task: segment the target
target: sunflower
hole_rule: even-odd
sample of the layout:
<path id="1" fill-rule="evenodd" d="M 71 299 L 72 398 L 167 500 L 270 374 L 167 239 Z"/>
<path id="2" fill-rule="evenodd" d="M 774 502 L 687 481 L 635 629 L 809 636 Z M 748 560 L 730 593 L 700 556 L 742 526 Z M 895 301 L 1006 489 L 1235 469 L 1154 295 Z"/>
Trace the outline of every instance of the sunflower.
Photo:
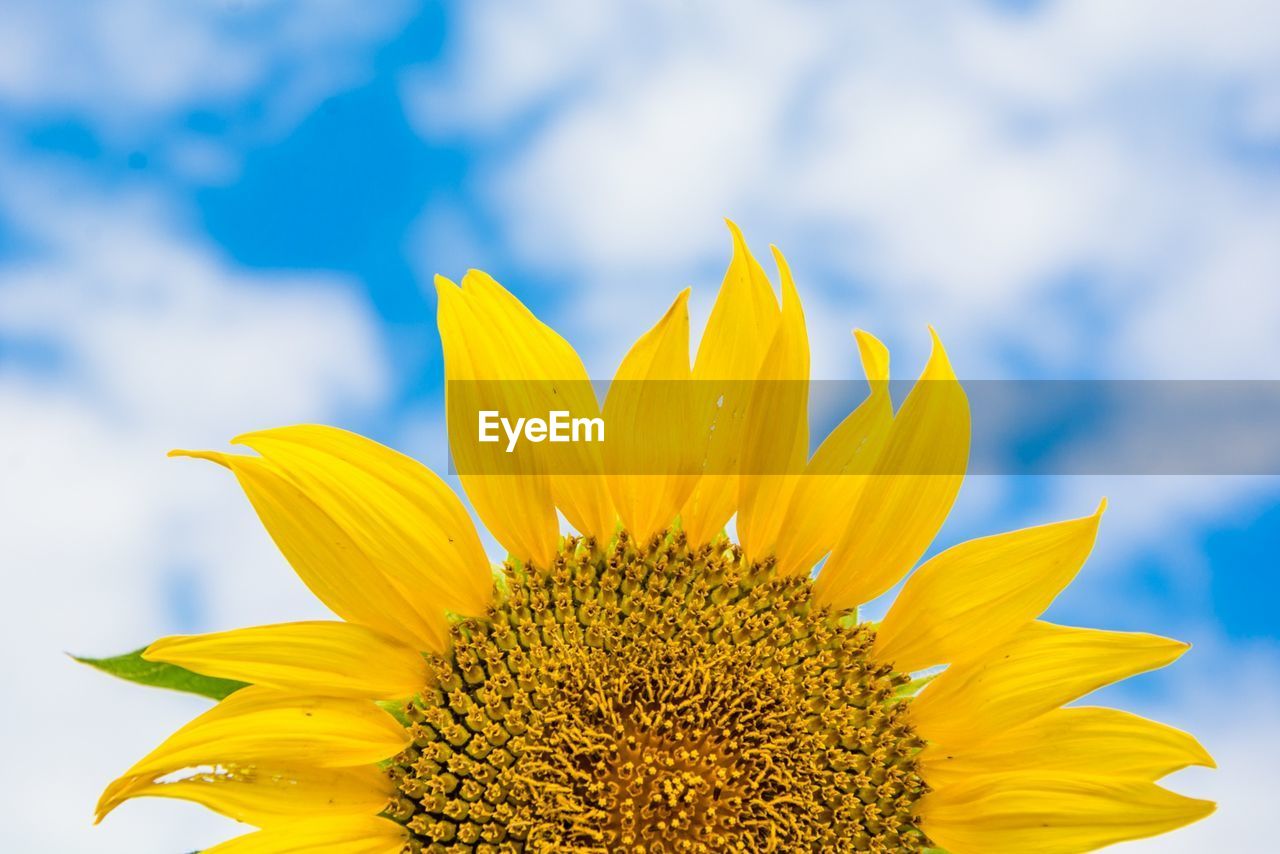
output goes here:
<path id="1" fill-rule="evenodd" d="M 341 620 L 288 623 L 155 641 L 143 658 L 244 685 L 172 735 L 107 787 L 97 807 L 98 820 L 132 797 L 186 798 L 260 829 L 210 848 L 209 853 L 584 852 L 858 851 L 1076 852 L 1169 831 L 1210 814 L 1214 806 L 1156 785 L 1170 771 L 1214 762 L 1191 735 L 1115 709 L 1066 705 L 1100 687 L 1175 661 L 1188 645 L 1156 636 L 1060 626 L 1038 619 L 1090 553 L 1102 513 L 957 544 L 918 566 L 878 625 L 859 619 L 858 607 L 894 588 L 924 555 L 957 496 L 969 450 L 969 405 L 936 335 L 925 370 L 896 413 L 888 395 L 888 350 L 867 332 L 854 333 L 871 392 L 810 456 L 806 408 L 810 353 L 802 307 L 786 263 L 776 249 L 781 299 L 732 223 L 733 257 L 691 366 L 686 291 L 624 357 L 601 411 L 586 391 L 562 391 L 576 409 L 601 412 L 616 440 L 607 454 L 582 442 L 567 449 L 574 466 L 484 468 L 465 424 L 449 409 L 453 451 L 470 504 L 509 556 L 495 573 L 463 502 L 428 468 L 384 446 L 332 427 L 296 426 L 245 434 L 234 441 L 256 453 L 172 452 L 215 462 L 233 472 L 272 538 L 304 582 Z M 448 396 L 493 379 L 497 404 L 538 403 L 539 388 L 589 389 L 575 350 L 490 277 L 472 270 L 459 285 L 437 279 Z M 736 389 L 675 401 L 671 387 Z M 736 543 L 723 532 L 735 516 Z"/>

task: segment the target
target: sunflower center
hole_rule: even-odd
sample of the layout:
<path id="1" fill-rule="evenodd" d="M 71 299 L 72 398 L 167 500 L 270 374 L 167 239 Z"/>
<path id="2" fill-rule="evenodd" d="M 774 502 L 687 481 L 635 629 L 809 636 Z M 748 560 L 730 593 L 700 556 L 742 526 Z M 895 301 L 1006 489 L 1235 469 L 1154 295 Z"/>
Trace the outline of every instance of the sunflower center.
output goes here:
<path id="1" fill-rule="evenodd" d="M 912 807 L 925 790 L 913 759 L 921 744 L 909 728 L 895 692 L 908 678 L 869 660 L 873 630 L 811 604 L 808 579 L 776 579 L 770 564 L 749 565 L 729 542 L 691 551 L 678 534 L 638 546 L 623 532 L 607 550 L 570 537 L 550 569 L 506 566 L 506 586 L 488 616 L 456 624 L 450 655 L 436 662 L 436 681 L 407 709 L 414 742 L 392 765 L 402 796 L 390 813 L 409 828 L 412 850 L 652 852 L 919 850 L 925 843 Z"/>

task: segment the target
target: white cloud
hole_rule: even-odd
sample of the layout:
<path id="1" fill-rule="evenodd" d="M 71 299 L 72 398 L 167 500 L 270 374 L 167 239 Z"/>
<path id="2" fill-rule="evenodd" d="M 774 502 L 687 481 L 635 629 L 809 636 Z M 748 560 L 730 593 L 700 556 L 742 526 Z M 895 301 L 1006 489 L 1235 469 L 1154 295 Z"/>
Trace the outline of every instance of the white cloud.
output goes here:
<path id="1" fill-rule="evenodd" d="M 90 829 L 90 810 L 102 786 L 190 716 L 198 702 L 126 685 L 76 665 L 61 655 L 122 653 L 166 632 L 230 627 L 324 614 L 276 552 L 231 477 L 217 467 L 163 456 L 173 446 L 220 447 L 243 430 L 299 421 L 331 420 L 381 404 L 387 392 L 387 372 L 371 312 L 349 284 L 319 276 L 248 274 L 172 226 L 172 212 L 143 198 L 99 196 L 43 175 L 40 181 L 8 184 L 2 203 L 28 249 L 0 267 L 0 339 L 11 357 L 0 363 L 0 432 L 6 439 L 0 462 L 0 540 L 4 555 L 7 614 L 0 626 L 6 757 L 21 772 L 4 785 L 6 842 L 12 850 L 175 851 L 216 842 L 232 829 L 196 810 L 168 804 L 129 804 L 99 828 Z"/>
<path id="2" fill-rule="evenodd" d="M 53 2 L 5 3 L 0 31 L 4 34 L 0 65 L 0 91 L 8 103 L 45 110 L 61 108 L 89 108 L 103 118 L 122 123 L 136 117 L 139 112 L 170 111 L 199 95 L 214 99 L 245 89 L 265 73 L 265 59 L 247 40 L 238 44 L 221 31 L 235 20 L 227 4 L 167 4 L 134 1 L 103 6 Z M 150 62 L 139 61 L 139 48 L 147 52 Z"/>
<path id="3" fill-rule="evenodd" d="M 1273 178 L 1251 174 L 1224 149 L 1230 133 L 1258 133 L 1280 86 L 1280 22 L 1270 4 L 1125 4 L 1050 4 L 1039 14 L 1009 16 L 979 6 L 953 7 L 926 18 L 903 6 L 865 5 L 834 13 L 822 7 L 632 4 L 609 16 L 546 13 L 524 19 L 502 3 L 464 8 L 445 68 L 416 72 L 405 88 L 425 133 L 461 135 L 492 153 L 475 175 L 504 234 L 522 261 L 609 296 L 634 285 L 669 291 L 725 257 L 718 216 L 731 214 L 814 270 L 809 290 L 825 287 L 834 303 L 857 301 L 892 335 L 918 328 L 922 305 L 979 371 L 1005 366 L 1010 349 L 1056 371 L 1175 377 L 1187 364 L 1178 341 L 1200 325 L 1232 330 L 1233 341 L 1195 366 L 1204 374 L 1260 375 L 1256 352 L 1276 353 L 1275 336 L 1244 299 L 1211 300 L 1218 270 L 1228 265 L 1239 297 L 1269 294 L 1270 255 L 1238 254 L 1241 228 L 1264 235 L 1280 230 Z M 1096 336 L 1091 309 L 1112 318 L 1140 299 L 1132 326 Z"/>
<path id="4" fill-rule="evenodd" d="M 107 4 L 57 0 L 16 0 L 0 5 L 0 104 L 13 119 L 81 123 L 108 148 L 140 147 L 175 173 L 200 182 L 225 183 L 238 174 L 241 148 L 247 140 L 280 139 L 325 98 L 373 76 L 373 52 L 406 21 L 414 5 L 405 0 L 369 4 L 344 0 L 189 0 L 177 4 L 163 0 L 121 0 Z M 189 116 L 202 110 L 218 115 L 236 131 L 231 134 L 195 131 L 186 126 Z"/>
<path id="5" fill-rule="evenodd" d="M 125 0 L 107 5 L 77 3 L 70 0 L 20 0 L 0 8 L 0 101 L 41 112 L 64 110 L 79 112 L 115 129 L 138 126 L 138 122 L 167 117 L 193 104 L 216 103 L 242 96 L 267 84 L 275 85 L 274 74 L 304 88 L 309 80 L 334 79 L 335 73 L 351 74 L 352 55 L 395 29 L 406 17 L 409 5 L 400 1 L 373 6 L 341 0 L 302 3 L 288 2 L 205 0 L 177 4 L 146 0 Z"/>

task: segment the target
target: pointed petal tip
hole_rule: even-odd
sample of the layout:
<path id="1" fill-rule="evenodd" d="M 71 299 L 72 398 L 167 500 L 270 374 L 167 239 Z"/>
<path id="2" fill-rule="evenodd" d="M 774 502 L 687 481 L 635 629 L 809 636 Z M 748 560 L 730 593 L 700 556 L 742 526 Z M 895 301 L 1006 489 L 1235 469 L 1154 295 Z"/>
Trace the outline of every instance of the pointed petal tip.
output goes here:
<path id="1" fill-rule="evenodd" d="M 791 272 L 790 267 L 781 249 L 776 244 L 770 244 L 769 247 L 776 264 L 785 281 L 791 277 Z"/>
<path id="2" fill-rule="evenodd" d="M 1193 736 L 1187 733 L 1188 745 L 1194 758 L 1189 764 L 1210 769 L 1218 769 L 1218 764 L 1210 752 Z"/>
<path id="3" fill-rule="evenodd" d="M 1187 824 L 1205 819 L 1216 812 L 1217 808 L 1217 802 L 1205 799 L 1193 798 L 1182 796 L 1187 803 L 1190 811 L 1194 817 L 1189 820 Z"/>
<path id="4" fill-rule="evenodd" d="M 852 336 L 855 340 L 861 350 L 867 350 L 868 348 L 888 353 L 888 348 L 873 334 L 866 330 L 854 327 L 851 331 Z"/>
<path id="5" fill-rule="evenodd" d="M 1107 511 L 1108 504 L 1108 500 L 1105 496 L 1101 498 L 1093 516 L 1100 517 Z"/>
<path id="6" fill-rule="evenodd" d="M 242 433 L 235 436 L 229 441 L 229 444 L 240 446 L 252 447 L 253 440 L 265 437 L 269 437 L 273 434 L 277 434 L 282 431 L 290 429 L 286 427 L 278 427 L 255 430 Z"/>
<path id="7" fill-rule="evenodd" d="M 1159 635 L 1147 635 L 1158 641 L 1158 646 L 1167 652 L 1168 657 L 1165 663 L 1157 666 L 1157 668 L 1168 666 L 1182 657 L 1194 647 L 1191 642 L 1180 640 Z"/>
<path id="8" fill-rule="evenodd" d="M 202 459 L 210 461 L 227 468 L 231 467 L 227 459 L 228 455 L 222 452 L 203 450 L 179 449 L 172 449 L 165 455 L 170 458 L 185 458 Z"/>
<path id="9" fill-rule="evenodd" d="M 461 282 L 461 287 L 464 293 L 473 293 L 497 290 L 510 296 L 510 292 L 485 271 L 477 268 L 468 268 L 464 273 Z"/>
<path id="10" fill-rule="evenodd" d="M 741 229 L 737 223 L 732 219 L 724 216 L 723 220 L 731 233 L 732 239 L 735 245 L 741 245 L 745 248 L 745 239 Z"/>
<path id="11" fill-rule="evenodd" d="M 939 356 L 944 360 L 949 360 L 941 337 L 936 327 L 932 324 L 928 324 L 927 327 L 931 340 L 931 358 L 934 356 Z"/>
<path id="12" fill-rule="evenodd" d="M 877 338 L 872 334 L 857 327 L 851 331 L 858 347 L 866 378 L 874 384 L 887 382 L 889 378 L 890 353 L 887 347 Z"/>
<path id="13" fill-rule="evenodd" d="M 1133 636 L 1136 640 L 1140 638 L 1146 639 L 1151 648 L 1159 649 L 1167 654 L 1167 662 L 1157 665 L 1154 669 L 1167 666 L 1176 661 L 1192 649 L 1192 643 L 1159 635 L 1140 632 L 1120 632 L 1117 634 Z"/>
<path id="14" fill-rule="evenodd" d="M 131 784 L 136 782 L 136 778 L 131 778 L 127 775 L 112 781 L 103 791 L 94 808 L 94 814 L 93 825 L 98 825 L 110 814 L 130 797 L 129 792 Z"/>
<path id="15" fill-rule="evenodd" d="M 1183 657 L 1187 652 L 1191 650 L 1193 645 L 1189 642 L 1155 635 L 1156 640 L 1160 642 L 1158 647 L 1162 650 L 1164 659 L 1163 663 L 1157 664 L 1153 669 L 1158 669 L 1169 666 Z"/>
<path id="16" fill-rule="evenodd" d="M 103 794 L 94 808 L 92 825 L 97 826 L 119 806 L 122 801 L 118 796 L 111 796 L 111 790 L 116 786 L 114 782 Z"/>
<path id="17" fill-rule="evenodd" d="M 433 278 L 433 283 L 438 295 L 450 289 L 459 290 L 459 286 L 454 282 L 448 278 L 440 274 L 436 274 Z"/>
<path id="18" fill-rule="evenodd" d="M 270 439 L 299 442 L 298 431 L 307 431 L 316 430 L 350 434 L 349 431 L 331 425 L 307 422 L 274 427 L 257 429 L 238 434 L 229 440 L 229 444 L 254 448 L 254 441 L 260 439 Z"/>
<path id="19" fill-rule="evenodd" d="M 956 380 L 954 369 L 940 336 L 933 325 L 929 325 L 928 330 L 930 334 L 932 343 L 931 350 L 925 370 L 926 374 L 930 373 L 940 375 L 943 379 Z"/>
<path id="20" fill-rule="evenodd" d="M 771 244 L 770 247 L 779 275 L 782 298 L 782 305 L 784 314 L 789 310 L 797 313 L 803 321 L 803 307 L 801 298 L 790 266 L 782 252 L 776 245 Z"/>

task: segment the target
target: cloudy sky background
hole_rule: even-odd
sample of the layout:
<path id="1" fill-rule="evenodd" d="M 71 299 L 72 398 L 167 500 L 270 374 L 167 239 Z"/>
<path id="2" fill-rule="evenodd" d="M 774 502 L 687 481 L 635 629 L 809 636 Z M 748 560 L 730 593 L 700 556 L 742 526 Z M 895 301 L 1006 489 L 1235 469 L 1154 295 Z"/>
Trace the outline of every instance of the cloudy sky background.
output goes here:
<path id="1" fill-rule="evenodd" d="M 1280 8 L 1266 0 L 928 4 L 508 3 L 207 2 L 16 0 L 0 6 L 0 562 L 6 588 L 0 699 L 4 710 L 0 838 L 11 851 L 182 852 L 234 833 L 228 823 L 180 803 L 131 802 L 94 830 L 88 818 L 100 787 L 202 706 L 197 700 L 117 683 L 69 663 L 62 653 L 112 654 L 163 635 L 323 615 L 274 550 L 231 479 L 209 465 L 164 459 L 170 446 L 218 446 L 245 429 L 316 420 L 359 430 L 446 468 L 432 274 L 483 266 L 578 344 L 594 376 L 608 377 L 629 341 L 657 318 L 679 287 L 694 284 L 695 325 L 704 319 L 729 254 L 723 215 L 737 219 L 761 255 L 770 241 L 786 250 L 806 301 L 817 377 L 855 377 L 854 324 L 877 332 L 893 349 L 898 376 L 912 376 L 927 354 L 926 323 L 938 325 L 963 379 L 1280 379 Z M 1177 778 L 1181 790 L 1221 800 L 1220 813 L 1193 829 L 1128 851 L 1238 850 L 1261 844 L 1280 765 L 1279 479 L 1263 477 L 1096 477 L 973 477 L 938 543 L 1090 511 L 1101 494 L 1111 499 L 1094 559 L 1050 614 L 1069 623 L 1158 631 L 1196 644 L 1179 666 L 1103 692 L 1102 698 L 1197 731 L 1222 767 Z"/>

